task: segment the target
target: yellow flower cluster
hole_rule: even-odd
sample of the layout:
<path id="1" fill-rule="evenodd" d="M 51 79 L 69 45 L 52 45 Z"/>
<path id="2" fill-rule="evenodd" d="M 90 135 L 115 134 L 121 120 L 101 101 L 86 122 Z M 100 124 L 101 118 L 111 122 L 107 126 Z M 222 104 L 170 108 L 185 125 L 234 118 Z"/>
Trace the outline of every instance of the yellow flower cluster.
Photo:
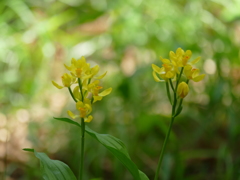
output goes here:
<path id="1" fill-rule="evenodd" d="M 89 63 L 86 63 L 86 59 L 82 56 L 81 58 L 77 60 L 73 58 L 71 61 L 71 65 L 69 66 L 65 65 L 65 67 L 70 73 L 71 74 L 65 73 L 62 77 L 62 86 L 53 81 L 52 80 L 53 85 L 59 89 L 61 89 L 65 87 L 67 87 L 72 97 L 76 103 L 76 108 L 79 112 L 79 115 L 76 115 L 70 111 L 68 111 L 68 115 L 74 119 L 78 117 L 84 118 L 84 122 L 91 122 L 93 118 L 90 114 L 92 110 L 92 104 L 98 101 L 102 100 L 103 97 L 111 93 L 112 89 L 113 88 L 109 88 L 103 91 L 100 90 L 103 88 L 100 84 L 100 79 L 101 79 L 105 76 L 107 72 L 99 76 L 95 76 L 99 71 L 99 66 L 97 65 L 91 68 Z M 72 92 L 71 86 L 75 86 Z"/>
<path id="2" fill-rule="evenodd" d="M 187 83 L 181 83 L 177 84 L 179 90 L 177 91 L 179 96 L 180 97 L 184 98 L 187 94 L 189 90 L 188 86 L 187 84 L 189 80 L 194 80 L 192 81 L 198 82 L 202 80 L 205 76 L 205 74 L 200 74 L 200 70 L 192 67 L 192 65 L 197 63 L 200 59 L 200 57 L 198 57 L 192 61 L 190 63 L 189 60 L 192 56 L 192 52 L 190 50 L 184 51 L 183 49 L 179 48 L 175 51 L 177 52 L 170 51 L 169 55 L 169 59 L 163 59 L 161 56 L 160 59 L 162 63 L 162 67 L 160 67 L 154 64 L 152 64 L 153 73 L 153 77 L 156 82 L 166 82 L 170 80 L 177 81 L 179 81 L 182 75 L 183 74 L 187 79 Z"/>

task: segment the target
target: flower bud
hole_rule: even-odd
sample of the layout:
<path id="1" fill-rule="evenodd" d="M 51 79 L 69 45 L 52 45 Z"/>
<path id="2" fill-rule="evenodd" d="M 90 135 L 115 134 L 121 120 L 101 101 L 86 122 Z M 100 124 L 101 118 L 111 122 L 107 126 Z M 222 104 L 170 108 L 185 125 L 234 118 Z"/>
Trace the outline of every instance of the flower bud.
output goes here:
<path id="1" fill-rule="evenodd" d="M 188 83 L 187 85 L 185 82 L 181 82 L 178 86 L 177 91 L 178 96 L 180 96 L 182 98 L 186 97 L 189 91 Z"/>

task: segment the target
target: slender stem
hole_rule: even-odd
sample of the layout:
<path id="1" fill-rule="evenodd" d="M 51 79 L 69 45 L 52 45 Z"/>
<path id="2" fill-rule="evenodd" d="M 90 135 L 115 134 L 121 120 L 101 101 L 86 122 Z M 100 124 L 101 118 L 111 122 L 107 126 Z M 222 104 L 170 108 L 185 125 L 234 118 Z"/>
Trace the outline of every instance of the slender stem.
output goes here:
<path id="1" fill-rule="evenodd" d="M 167 143 L 169 138 L 173 123 L 175 118 L 177 102 L 178 102 L 177 99 L 177 90 L 178 84 L 180 80 L 183 70 L 183 68 L 182 68 L 180 73 L 177 77 L 176 87 L 174 88 L 172 83 L 170 79 L 170 84 L 174 94 L 173 97 L 174 97 L 172 107 L 172 113 L 171 120 L 167 134 L 164 140 L 164 143 L 160 153 L 160 155 L 157 168 L 154 180 L 157 180 L 159 175 L 159 170 L 160 172 L 161 165 L 163 158 L 164 153 L 166 146 Z M 181 105 L 181 102 L 180 103 Z"/>
<path id="2" fill-rule="evenodd" d="M 169 138 L 172 127 L 174 121 L 174 117 L 172 116 L 168 131 L 164 141 L 163 147 L 162 147 L 159 160 L 158 163 L 157 169 L 154 180 L 157 180 L 158 178 L 159 173 L 161 165 L 163 158 L 164 153 L 166 146 L 167 143 Z"/>
<path id="3" fill-rule="evenodd" d="M 174 117 L 178 116 L 182 110 L 182 105 L 183 99 L 182 97 L 179 103 L 178 107 L 175 114 L 174 113 Z"/>
<path id="4" fill-rule="evenodd" d="M 177 103 L 177 95 L 175 91 L 174 93 L 174 100 L 172 108 L 172 116 L 176 115 L 175 114 L 175 111 Z"/>
<path id="5" fill-rule="evenodd" d="M 166 86 L 168 98 L 172 106 L 171 94 L 170 93 L 169 87 L 169 83 L 170 82 L 166 81 Z"/>
<path id="6" fill-rule="evenodd" d="M 177 78 L 176 86 L 175 91 L 176 93 L 178 85 L 181 78 L 181 76 L 183 72 L 184 67 L 182 67 L 179 75 Z"/>
<path id="7" fill-rule="evenodd" d="M 68 89 L 74 101 L 77 102 L 76 98 L 74 96 L 72 91 L 70 87 L 68 87 Z"/>
<path id="8" fill-rule="evenodd" d="M 84 154 L 84 150 L 85 134 L 85 125 L 84 118 L 81 118 L 81 149 L 80 164 L 79 171 L 78 180 L 82 180 L 83 170 Z"/>
<path id="9" fill-rule="evenodd" d="M 88 84 L 90 84 L 91 80 L 91 78 L 88 79 Z"/>
<path id="10" fill-rule="evenodd" d="M 83 91 L 82 88 L 82 84 L 80 78 L 78 78 L 78 82 L 81 93 L 82 101 L 84 101 Z"/>
<path id="11" fill-rule="evenodd" d="M 172 81 L 172 79 L 169 79 L 170 83 L 170 85 L 173 91 L 175 91 L 174 88 Z"/>

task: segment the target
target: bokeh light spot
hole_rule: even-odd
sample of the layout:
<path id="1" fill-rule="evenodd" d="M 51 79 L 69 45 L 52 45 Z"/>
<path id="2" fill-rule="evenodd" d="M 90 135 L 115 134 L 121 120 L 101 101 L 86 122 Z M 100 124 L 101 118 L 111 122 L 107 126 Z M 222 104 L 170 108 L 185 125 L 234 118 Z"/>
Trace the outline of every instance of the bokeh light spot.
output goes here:
<path id="1" fill-rule="evenodd" d="M 207 74 L 214 74 L 216 71 L 216 65 L 215 61 L 214 61 L 211 59 L 207 59 L 204 64 L 204 69 Z"/>

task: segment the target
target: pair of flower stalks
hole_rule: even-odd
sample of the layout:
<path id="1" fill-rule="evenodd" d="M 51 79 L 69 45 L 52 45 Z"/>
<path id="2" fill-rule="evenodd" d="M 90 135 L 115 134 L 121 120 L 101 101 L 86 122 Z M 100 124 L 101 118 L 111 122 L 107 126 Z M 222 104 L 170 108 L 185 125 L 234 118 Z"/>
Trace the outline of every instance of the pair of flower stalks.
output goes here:
<path id="1" fill-rule="evenodd" d="M 80 164 L 79 169 L 78 180 L 82 180 L 83 176 L 84 149 L 85 135 L 85 123 L 92 122 L 93 116 L 89 114 L 92 112 L 92 104 L 98 101 L 102 100 L 103 97 L 111 93 L 112 89 L 113 88 L 109 88 L 101 92 L 99 91 L 103 88 L 100 84 L 100 80 L 105 76 L 107 72 L 99 76 L 95 76 L 99 71 L 99 66 L 97 65 L 91 68 L 89 63 L 86 63 L 86 58 L 82 57 L 77 60 L 72 58 L 70 67 L 64 64 L 66 69 L 71 72 L 70 74 L 66 73 L 62 75 L 62 82 L 63 86 L 60 85 L 53 81 L 52 80 L 53 85 L 59 89 L 66 87 L 68 88 L 69 92 L 73 99 L 76 103 L 76 109 L 80 112 L 76 115 L 68 109 L 68 114 L 71 118 L 76 119 L 74 118 L 80 117 L 81 121 L 81 145 Z M 71 86 L 75 86 L 72 91 Z"/>
<path id="2" fill-rule="evenodd" d="M 71 96 L 76 103 L 76 109 L 80 112 L 76 115 L 70 111 L 67 112 L 69 116 L 74 119 L 80 116 L 81 122 L 82 135 L 81 148 L 81 153 L 78 179 L 82 180 L 83 168 L 84 148 L 84 144 L 85 122 L 91 122 L 93 118 L 90 114 L 92 111 L 92 104 L 98 101 L 102 100 L 103 97 L 111 93 L 112 89 L 113 88 L 109 88 L 101 92 L 102 87 L 99 80 L 103 78 L 106 74 L 106 72 L 100 76 L 96 76 L 99 70 L 99 66 L 97 65 L 91 68 L 89 63 L 86 63 L 84 56 L 78 60 L 72 59 L 70 66 L 65 65 L 66 69 L 71 73 L 69 74 L 65 73 L 62 77 L 62 86 L 53 81 L 52 80 L 53 85 L 60 89 L 67 87 Z M 160 59 L 162 62 L 162 68 L 152 63 L 154 81 L 159 82 L 166 82 L 167 95 L 170 102 L 172 106 L 172 112 L 170 125 L 162 147 L 158 164 L 154 180 L 158 179 L 160 169 L 163 158 L 164 153 L 169 137 L 174 120 L 174 118 L 180 114 L 182 110 L 182 102 L 189 92 L 188 84 L 190 79 L 196 82 L 201 81 L 205 76 L 205 74 L 199 74 L 199 69 L 193 68 L 192 65 L 197 63 L 200 59 L 199 57 L 190 62 L 189 61 L 193 53 L 189 50 L 185 51 L 179 47 L 176 52 L 170 51 L 169 56 L 171 57 L 168 59 L 164 59 L 160 57 Z M 75 86 L 72 91 L 71 86 Z M 172 90 L 170 93 L 170 89 Z"/>
<path id="3" fill-rule="evenodd" d="M 193 53 L 189 50 L 185 51 L 179 47 L 176 52 L 170 51 L 169 55 L 170 59 L 163 59 L 161 56 L 160 59 L 162 62 L 162 67 L 158 67 L 156 64 L 152 64 L 153 73 L 153 77 L 156 82 L 165 82 L 166 84 L 167 95 L 170 102 L 172 106 L 172 111 L 171 120 L 167 134 L 165 138 L 163 146 L 161 150 L 159 161 L 154 180 L 158 179 L 160 169 L 163 158 L 164 152 L 166 147 L 174 120 L 174 118 L 180 114 L 182 110 L 182 106 L 183 98 L 185 98 L 189 92 L 189 85 L 188 87 L 189 80 L 193 80 L 195 82 L 199 82 L 205 77 L 205 73 L 200 75 L 200 70 L 191 66 L 196 63 L 200 60 L 200 56 L 190 62 L 189 61 Z M 184 75 L 186 81 L 182 80 Z M 171 88 L 172 94 L 170 91 Z"/>

